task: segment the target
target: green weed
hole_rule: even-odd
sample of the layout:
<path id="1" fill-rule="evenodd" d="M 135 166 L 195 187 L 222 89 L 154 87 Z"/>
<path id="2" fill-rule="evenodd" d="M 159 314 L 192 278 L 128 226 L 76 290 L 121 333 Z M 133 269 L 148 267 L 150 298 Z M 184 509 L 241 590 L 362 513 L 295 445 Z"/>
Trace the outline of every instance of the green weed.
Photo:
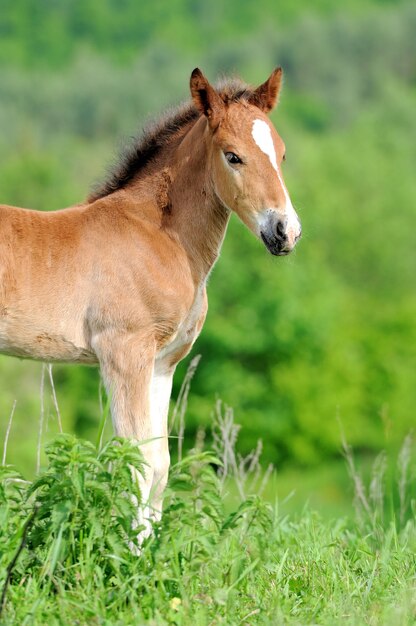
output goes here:
<path id="1" fill-rule="evenodd" d="M 216 437 L 216 453 L 196 449 L 182 458 L 171 470 L 162 522 L 154 526 L 154 534 L 143 542 L 138 557 L 128 547 L 136 541 L 137 530 L 132 530 L 137 512 L 130 494 L 138 490 L 128 466 L 144 471 L 140 448 L 125 440 L 113 439 L 99 451 L 92 444 L 67 435 L 60 435 L 46 447 L 48 465 L 33 482 L 24 481 L 9 465 L 1 468 L 0 493 L 0 585 L 4 592 L 1 624 L 337 624 L 413 624 L 415 619 L 415 571 L 416 523 L 404 504 L 397 517 L 389 521 L 381 513 L 381 501 L 386 499 L 381 464 L 377 465 L 368 488 L 355 474 L 356 491 L 366 494 L 365 518 L 360 511 L 356 520 L 338 519 L 326 523 L 308 509 L 294 519 L 280 516 L 278 505 L 273 507 L 257 495 L 242 495 L 233 510 L 227 513 L 225 486 L 234 480 L 242 481 L 229 440 Z M 399 481 L 394 491 L 400 501 L 411 507 L 410 481 L 402 476 L 413 471 L 410 439 L 400 455 Z M 224 463 L 227 453 L 230 470 L 224 483 Z M 224 415 L 214 428 L 227 429 Z"/>

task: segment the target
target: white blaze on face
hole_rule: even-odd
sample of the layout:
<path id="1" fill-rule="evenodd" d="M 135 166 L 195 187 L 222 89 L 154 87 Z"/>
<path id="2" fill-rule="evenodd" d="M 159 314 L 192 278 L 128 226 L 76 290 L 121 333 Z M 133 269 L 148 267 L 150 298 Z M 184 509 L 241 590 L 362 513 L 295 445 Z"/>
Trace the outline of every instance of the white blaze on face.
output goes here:
<path id="1" fill-rule="evenodd" d="M 272 166 L 276 172 L 279 182 L 283 190 L 286 201 L 286 205 L 284 208 L 288 223 L 287 228 L 288 235 L 298 236 L 300 229 L 300 225 L 298 217 L 294 209 L 289 196 L 278 167 L 276 153 L 269 124 L 265 121 L 260 119 L 255 119 L 253 123 L 252 132 L 253 139 L 262 152 L 268 156 Z"/>
<path id="2" fill-rule="evenodd" d="M 263 120 L 257 119 L 253 121 L 252 135 L 255 142 L 266 155 L 268 156 L 273 167 L 277 173 L 283 187 L 283 184 L 278 169 L 275 148 L 271 134 L 271 130 L 268 124 Z"/>

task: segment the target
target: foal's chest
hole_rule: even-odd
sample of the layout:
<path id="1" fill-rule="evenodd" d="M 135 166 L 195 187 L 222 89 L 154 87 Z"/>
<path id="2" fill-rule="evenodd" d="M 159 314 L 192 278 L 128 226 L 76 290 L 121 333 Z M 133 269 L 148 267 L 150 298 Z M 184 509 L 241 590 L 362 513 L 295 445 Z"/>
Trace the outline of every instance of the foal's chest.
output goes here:
<path id="1" fill-rule="evenodd" d="M 156 356 L 156 360 L 160 362 L 166 362 L 171 366 L 175 365 L 188 354 L 193 344 L 201 331 L 207 312 L 207 300 L 205 283 L 198 287 L 193 303 L 187 314 L 180 324 L 175 334 L 170 338 L 169 342 L 161 348 Z"/>

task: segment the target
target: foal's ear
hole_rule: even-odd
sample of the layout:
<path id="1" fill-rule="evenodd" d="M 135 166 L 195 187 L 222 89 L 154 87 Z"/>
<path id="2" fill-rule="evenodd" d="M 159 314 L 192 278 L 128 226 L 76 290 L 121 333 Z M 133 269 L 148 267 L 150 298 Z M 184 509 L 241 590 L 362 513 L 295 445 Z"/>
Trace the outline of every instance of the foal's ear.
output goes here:
<path id="1" fill-rule="evenodd" d="M 278 102 L 280 90 L 281 90 L 283 71 L 281 67 L 277 67 L 272 73 L 268 79 L 255 90 L 249 100 L 250 103 L 256 106 L 266 113 L 270 112 L 275 107 Z"/>
<path id="2" fill-rule="evenodd" d="M 194 104 L 198 111 L 205 115 L 208 119 L 210 126 L 215 129 L 220 122 L 223 115 L 225 105 L 222 99 L 208 81 L 199 68 L 197 68 L 192 71 L 190 82 L 190 89 Z"/>

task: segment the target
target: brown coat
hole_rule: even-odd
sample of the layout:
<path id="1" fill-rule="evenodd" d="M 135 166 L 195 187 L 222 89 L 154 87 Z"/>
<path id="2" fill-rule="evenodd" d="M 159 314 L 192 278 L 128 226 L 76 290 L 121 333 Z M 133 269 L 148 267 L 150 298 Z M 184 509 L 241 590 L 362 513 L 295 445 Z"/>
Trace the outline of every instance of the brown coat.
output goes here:
<path id="1" fill-rule="evenodd" d="M 257 91 L 232 81 L 215 90 L 198 69 L 191 76 L 192 103 L 157 125 L 127 155 L 111 177 L 84 204 L 49 213 L 6 206 L 0 206 L 0 352 L 39 360 L 98 364 L 112 401 L 112 415 L 116 434 L 150 441 L 142 448 L 150 467 L 141 485 L 148 507 L 140 514 L 145 518 L 160 516 L 162 494 L 168 470 L 167 414 L 174 367 L 190 350 L 203 325 L 207 309 L 206 280 L 218 256 L 231 210 L 235 212 L 274 255 L 288 254 L 300 236 L 300 225 L 285 188 L 280 169 L 285 146 L 266 116 L 277 100 L 282 73 L 278 68 Z"/>

